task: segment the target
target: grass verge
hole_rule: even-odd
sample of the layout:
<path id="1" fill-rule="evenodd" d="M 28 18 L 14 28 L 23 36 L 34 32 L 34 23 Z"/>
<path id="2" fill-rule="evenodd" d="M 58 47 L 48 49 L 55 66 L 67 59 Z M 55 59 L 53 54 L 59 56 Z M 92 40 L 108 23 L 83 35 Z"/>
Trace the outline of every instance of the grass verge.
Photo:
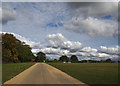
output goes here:
<path id="1" fill-rule="evenodd" d="M 118 64 L 116 63 L 64 63 L 66 64 L 62 63 L 47 63 L 57 68 L 66 73 L 79 80 L 87 84 L 117 84 L 118 82 Z"/>
<path id="2" fill-rule="evenodd" d="M 31 66 L 35 64 L 36 63 L 29 62 L 27 63 L 12 63 L 6 64 L 2 64 L 2 83 L 3 83 L 8 80 L 12 78 L 20 73 Z"/>

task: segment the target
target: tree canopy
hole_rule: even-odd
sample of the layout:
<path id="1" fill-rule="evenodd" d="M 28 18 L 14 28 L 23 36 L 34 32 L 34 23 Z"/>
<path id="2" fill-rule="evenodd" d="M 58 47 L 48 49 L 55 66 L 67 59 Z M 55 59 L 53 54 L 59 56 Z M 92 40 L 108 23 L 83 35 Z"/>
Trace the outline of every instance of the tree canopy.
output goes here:
<path id="1" fill-rule="evenodd" d="M 43 62 L 43 60 L 46 60 L 46 54 L 42 52 L 39 52 L 37 53 L 36 62 Z"/>
<path id="2" fill-rule="evenodd" d="M 70 59 L 71 62 L 78 62 L 78 59 L 76 55 L 72 55 Z"/>
<path id="3" fill-rule="evenodd" d="M 7 34 L 2 34 L 2 58 L 3 62 L 7 63 L 10 62 L 22 62 L 31 61 L 31 60 L 34 56 L 32 52 L 31 53 L 31 49 L 29 45 L 27 45 L 19 40 L 17 39 L 11 34 L 5 33 Z"/>
<path id="4" fill-rule="evenodd" d="M 66 55 L 62 55 L 59 59 L 59 61 L 64 62 L 68 62 L 69 60 L 69 59 Z"/>

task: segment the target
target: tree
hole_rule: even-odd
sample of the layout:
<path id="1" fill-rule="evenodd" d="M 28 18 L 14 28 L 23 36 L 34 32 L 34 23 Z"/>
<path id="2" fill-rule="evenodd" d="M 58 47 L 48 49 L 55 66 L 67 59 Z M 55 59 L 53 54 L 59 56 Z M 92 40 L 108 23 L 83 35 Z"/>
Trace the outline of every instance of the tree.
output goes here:
<path id="1" fill-rule="evenodd" d="M 37 53 L 36 62 L 43 62 L 43 60 L 46 60 L 46 54 L 42 52 L 39 52 Z"/>
<path id="2" fill-rule="evenodd" d="M 9 50 L 8 50 L 4 48 L 2 48 L 2 60 L 3 64 L 4 62 L 8 63 L 10 59 L 9 56 Z"/>
<path id="3" fill-rule="evenodd" d="M 76 55 L 72 55 L 70 59 L 71 62 L 78 62 L 78 59 Z"/>
<path id="4" fill-rule="evenodd" d="M 12 34 L 9 34 L 5 33 L 7 34 L 2 34 L 2 58 L 3 62 L 7 62 L 5 63 L 12 62 L 18 62 L 18 61 L 22 62 L 31 61 L 34 56 L 32 52 L 31 53 L 31 49 L 29 45 L 27 45 L 14 37 Z"/>
<path id="5" fill-rule="evenodd" d="M 64 62 L 64 61 L 67 62 L 69 61 L 69 59 L 66 55 L 62 55 L 59 59 L 59 61 Z"/>
<path id="6" fill-rule="evenodd" d="M 111 62 L 111 59 L 106 59 L 106 62 Z"/>
<path id="7" fill-rule="evenodd" d="M 31 61 L 34 56 L 32 52 L 31 53 L 31 49 L 30 46 L 25 44 L 25 43 L 18 40 L 17 45 L 18 54 L 18 58 L 20 62 L 26 62 Z"/>
<path id="8" fill-rule="evenodd" d="M 7 57 L 6 58 L 5 53 L 3 53 L 4 58 L 3 56 L 3 60 L 6 59 L 10 60 L 9 61 L 9 62 L 17 62 L 18 60 L 18 53 L 16 47 L 17 47 L 16 43 L 17 44 L 16 38 L 11 34 L 9 34 L 5 33 L 7 34 L 2 34 L 2 46 L 3 52 L 5 52 L 8 50 L 9 53 L 7 53 L 9 57 L 8 59 Z M 4 50 L 7 49 L 6 51 Z M 8 61 L 7 61 L 7 62 L 8 62 Z"/>

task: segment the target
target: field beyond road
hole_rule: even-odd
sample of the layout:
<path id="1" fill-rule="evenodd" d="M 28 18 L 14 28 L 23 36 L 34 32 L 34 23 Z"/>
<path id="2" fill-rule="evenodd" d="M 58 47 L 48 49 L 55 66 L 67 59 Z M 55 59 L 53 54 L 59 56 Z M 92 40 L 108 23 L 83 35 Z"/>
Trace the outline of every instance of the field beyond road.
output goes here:
<path id="1" fill-rule="evenodd" d="M 35 64 L 36 63 L 29 62 L 27 63 L 12 63 L 6 64 L 2 64 L 2 83 L 3 83 L 8 80 L 12 78 L 26 69 Z"/>
<path id="2" fill-rule="evenodd" d="M 116 63 L 47 63 L 57 68 L 66 73 L 79 80 L 85 83 L 90 84 L 118 84 L 118 64 Z"/>

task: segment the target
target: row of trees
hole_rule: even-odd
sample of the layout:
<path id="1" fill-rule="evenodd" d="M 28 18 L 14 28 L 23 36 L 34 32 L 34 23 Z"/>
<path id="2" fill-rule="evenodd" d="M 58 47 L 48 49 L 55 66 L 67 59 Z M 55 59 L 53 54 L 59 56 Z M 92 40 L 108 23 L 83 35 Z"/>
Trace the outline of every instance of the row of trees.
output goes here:
<path id="1" fill-rule="evenodd" d="M 60 60 L 55 59 L 54 62 L 59 62 L 57 61 L 64 62 L 70 62 L 68 61 L 73 62 L 78 62 L 78 57 L 77 59 L 76 55 L 72 55 L 70 58 L 70 60 L 66 55 L 62 55 L 59 59 Z M 41 62 L 46 61 L 51 62 L 47 59 L 46 58 L 46 54 L 42 52 L 38 52 L 36 58 L 35 56 L 35 60 L 32 60 L 36 62 Z"/>
<path id="2" fill-rule="evenodd" d="M 112 61 L 111 59 L 107 59 L 105 60 L 99 60 L 101 61 L 95 60 L 86 60 L 78 61 L 78 63 L 115 63 L 117 61 Z"/>
<path id="3" fill-rule="evenodd" d="M 73 62 L 78 62 L 78 59 L 76 55 L 72 55 L 70 58 L 70 60 L 66 55 L 62 55 L 59 59 L 59 61 L 64 62 L 70 62 L 68 61 L 75 63 Z"/>
<path id="4" fill-rule="evenodd" d="M 86 60 L 78 61 L 78 59 L 76 55 L 72 55 L 69 59 L 66 55 L 62 55 L 59 59 L 60 60 L 55 59 L 52 61 L 51 61 L 47 59 L 46 58 L 46 54 L 42 52 L 38 52 L 37 55 L 37 57 L 35 59 L 36 62 L 44 62 L 42 61 L 51 62 L 66 62 L 79 63 L 112 63 L 116 62 L 111 60 L 112 59 L 100 60 L 102 61 L 93 60 Z"/>
<path id="5" fill-rule="evenodd" d="M 2 34 L 2 61 L 3 63 L 16 62 L 24 62 L 31 61 L 31 60 L 34 56 L 32 52 L 31 53 L 31 49 L 29 45 L 27 45 L 23 42 L 22 42 L 14 37 L 12 34 L 9 34 L 5 33 L 7 34 Z"/>

